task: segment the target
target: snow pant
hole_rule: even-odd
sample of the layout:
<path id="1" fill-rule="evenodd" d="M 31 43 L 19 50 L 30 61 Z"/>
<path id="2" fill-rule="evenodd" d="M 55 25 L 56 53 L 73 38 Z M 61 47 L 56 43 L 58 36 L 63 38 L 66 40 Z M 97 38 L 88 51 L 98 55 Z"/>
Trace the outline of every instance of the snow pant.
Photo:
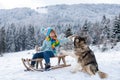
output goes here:
<path id="1" fill-rule="evenodd" d="M 34 54 L 32 59 L 43 58 L 45 59 L 45 63 L 48 64 L 50 64 L 50 57 L 54 57 L 54 53 L 51 51 L 45 51 L 43 52 L 42 52 Z M 37 61 L 32 61 L 31 64 L 33 67 L 34 65 L 36 62 Z"/>

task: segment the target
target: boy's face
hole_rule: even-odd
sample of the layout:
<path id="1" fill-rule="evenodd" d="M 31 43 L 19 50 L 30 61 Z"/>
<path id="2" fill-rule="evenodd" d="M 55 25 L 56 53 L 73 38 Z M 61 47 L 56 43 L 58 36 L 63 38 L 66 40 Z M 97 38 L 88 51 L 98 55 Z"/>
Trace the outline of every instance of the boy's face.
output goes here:
<path id="1" fill-rule="evenodd" d="M 50 37 L 53 38 L 55 38 L 55 34 L 54 31 L 51 31 L 50 33 Z"/>

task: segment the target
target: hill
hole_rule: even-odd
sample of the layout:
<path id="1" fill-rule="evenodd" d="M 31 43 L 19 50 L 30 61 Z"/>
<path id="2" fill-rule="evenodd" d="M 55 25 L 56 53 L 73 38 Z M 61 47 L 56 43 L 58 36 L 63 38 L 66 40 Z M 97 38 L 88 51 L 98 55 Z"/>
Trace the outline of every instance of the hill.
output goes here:
<path id="1" fill-rule="evenodd" d="M 0 26 L 7 25 L 13 23 L 15 23 L 19 25 L 25 25 L 34 24 L 34 25 L 39 27 L 40 26 L 45 26 L 53 24 L 59 24 L 70 23 L 74 24 L 78 23 L 82 24 L 86 19 L 92 22 L 95 22 L 101 20 L 103 15 L 105 15 L 109 18 L 114 18 L 115 16 L 120 14 L 120 5 L 116 4 L 81 4 L 67 5 L 61 4 L 63 5 L 57 5 L 42 7 L 37 7 L 36 10 L 35 10 L 28 8 L 21 8 L 9 9 L 3 10 L 5 9 L 0 9 Z"/>

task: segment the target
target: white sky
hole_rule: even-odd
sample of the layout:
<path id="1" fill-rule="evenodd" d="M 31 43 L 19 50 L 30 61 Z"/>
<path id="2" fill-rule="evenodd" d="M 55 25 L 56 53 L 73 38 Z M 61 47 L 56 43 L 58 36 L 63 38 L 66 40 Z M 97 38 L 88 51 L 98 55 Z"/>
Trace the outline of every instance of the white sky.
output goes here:
<path id="1" fill-rule="evenodd" d="M 103 3 L 116 4 L 120 4 L 120 0 L 0 0 L 0 9 L 8 9 L 20 7 L 28 7 L 33 8 L 45 6 L 49 5 L 62 4 L 72 4 L 87 3 Z"/>

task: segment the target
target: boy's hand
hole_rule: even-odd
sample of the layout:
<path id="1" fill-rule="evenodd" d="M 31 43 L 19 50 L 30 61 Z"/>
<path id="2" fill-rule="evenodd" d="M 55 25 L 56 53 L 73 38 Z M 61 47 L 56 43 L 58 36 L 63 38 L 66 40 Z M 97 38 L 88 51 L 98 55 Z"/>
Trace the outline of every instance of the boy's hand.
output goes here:
<path id="1" fill-rule="evenodd" d="M 35 51 L 37 52 L 40 51 L 40 48 L 37 44 L 35 47 Z"/>

